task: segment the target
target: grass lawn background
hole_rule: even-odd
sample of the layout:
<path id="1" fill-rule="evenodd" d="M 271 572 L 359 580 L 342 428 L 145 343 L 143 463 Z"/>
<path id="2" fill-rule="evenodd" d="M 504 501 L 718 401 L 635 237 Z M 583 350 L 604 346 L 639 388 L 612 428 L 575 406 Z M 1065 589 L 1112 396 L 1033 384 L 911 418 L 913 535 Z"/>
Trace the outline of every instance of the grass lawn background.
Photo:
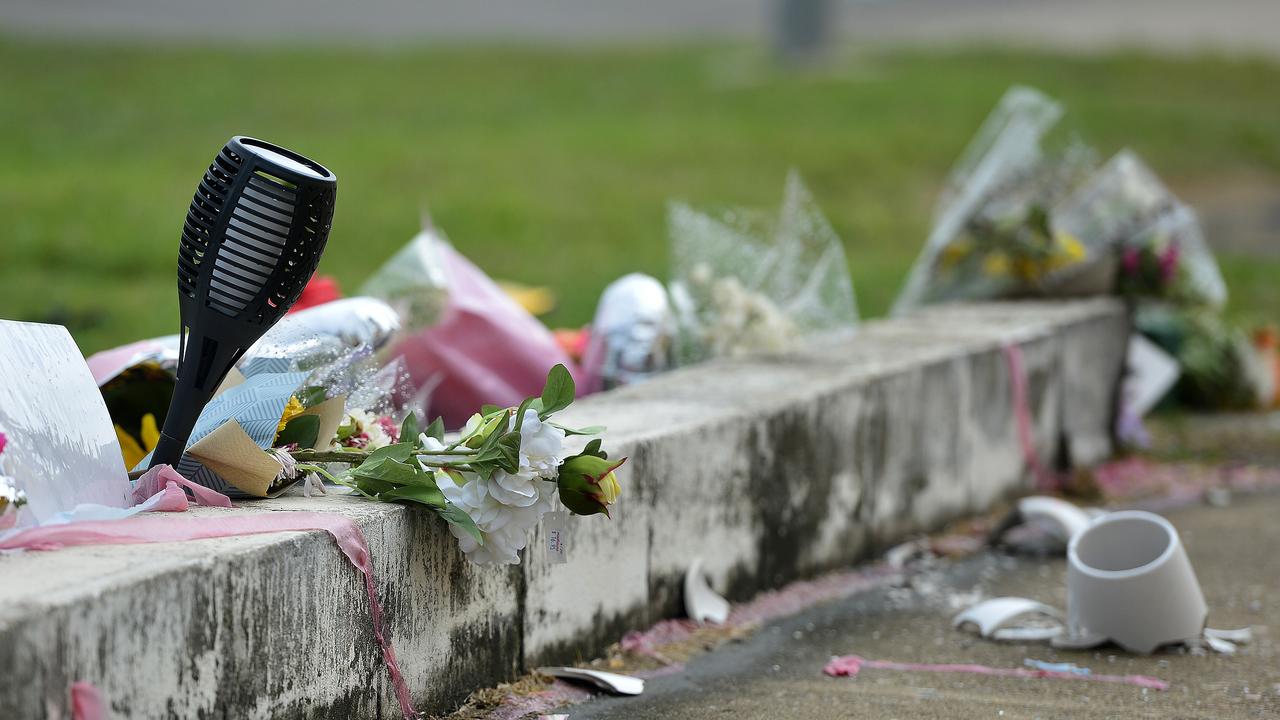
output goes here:
<path id="1" fill-rule="evenodd" d="M 588 321 L 601 288 L 630 270 L 666 277 L 665 201 L 672 197 L 709 205 L 777 205 L 788 167 L 799 169 L 846 245 L 863 315 L 884 314 L 926 235 L 935 193 L 946 171 L 1009 84 L 1031 84 L 1062 100 L 1069 110 L 1064 122 L 1107 156 L 1125 145 L 1136 149 L 1176 188 L 1243 174 L 1274 184 L 1280 174 L 1280 66 L 1265 61 L 1113 55 L 1082 57 L 981 50 L 846 53 L 823 70 L 789 74 L 773 67 L 759 51 L 743 47 L 550 50 L 470 47 L 374 50 L 134 47 L 6 40 L 0 51 L 0 317 L 68 324 L 85 352 L 177 330 L 175 256 L 182 220 L 200 173 L 233 133 L 263 137 L 319 159 L 339 176 L 338 207 L 321 272 L 335 275 L 348 292 L 415 233 L 425 206 L 458 247 L 494 277 L 552 286 L 562 300 L 548 324 L 575 325 Z M 1273 318 L 1280 309 L 1280 257 L 1221 256 L 1232 295 L 1231 317 L 1244 323 Z"/>

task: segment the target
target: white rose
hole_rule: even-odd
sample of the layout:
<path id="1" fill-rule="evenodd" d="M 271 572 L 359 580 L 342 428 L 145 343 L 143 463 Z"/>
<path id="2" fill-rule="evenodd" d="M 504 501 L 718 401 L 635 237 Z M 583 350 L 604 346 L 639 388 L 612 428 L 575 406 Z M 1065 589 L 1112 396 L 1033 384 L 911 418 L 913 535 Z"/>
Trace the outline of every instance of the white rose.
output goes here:
<path id="1" fill-rule="evenodd" d="M 522 471 L 531 471 L 543 478 L 550 479 L 556 476 L 565 435 L 564 431 L 547 422 L 543 422 L 536 411 L 527 409 L 521 426 L 520 465 Z M 515 428 L 513 417 L 511 427 Z"/>
<path id="2" fill-rule="evenodd" d="M 488 490 L 492 497 L 504 505 L 523 508 L 530 506 L 537 502 L 539 497 L 537 484 L 545 482 L 531 471 L 522 472 L 511 474 L 500 469 L 495 471 L 488 484 Z"/>
<path id="3" fill-rule="evenodd" d="M 480 564 L 519 564 L 519 552 L 527 545 L 529 533 L 553 504 L 555 487 L 530 475 L 524 481 L 531 483 L 534 494 L 530 504 L 521 506 L 503 504 L 497 497 L 511 492 L 497 482 L 497 472 L 494 479 L 484 480 L 475 475 L 467 474 L 465 484 L 458 485 L 449 473 L 438 471 L 436 477 L 438 485 L 448 501 L 469 515 L 481 531 L 483 543 L 478 542 L 462 528 L 450 525 L 451 532 L 458 539 L 460 548 L 470 561 Z"/>

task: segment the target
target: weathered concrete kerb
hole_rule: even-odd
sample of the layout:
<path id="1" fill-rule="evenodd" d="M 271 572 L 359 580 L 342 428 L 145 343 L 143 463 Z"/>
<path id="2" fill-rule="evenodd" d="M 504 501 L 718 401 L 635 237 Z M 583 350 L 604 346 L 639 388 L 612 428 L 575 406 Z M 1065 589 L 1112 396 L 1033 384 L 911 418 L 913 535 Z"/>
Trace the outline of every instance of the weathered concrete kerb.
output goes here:
<path id="1" fill-rule="evenodd" d="M 1101 300 L 1052 304 L 1026 303 L 941 307 L 906 319 L 869 323 L 852 338 L 834 339 L 792 355 L 708 364 L 579 402 L 564 420 L 608 425 L 607 446 L 630 459 L 621 472 L 624 496 L 611 522 L 598 516 L 574 524 L 567 564 L 551 564 L 536 536 L 520 568 L 480 568 L 466 563 L 451 536 L 430 512 L 345 498 L 287 498 L 249 503 L 236 510 L 195 510 L 208 515 L 300 509 L 343 513 L 360 524 L 368 538 L 395 648 L 419 709 L 443 711 L 475 688 L 500 682 L 535 664 L 592 656 L 625 631 L 680 612 L 680 579 L 693 556 L 701 557 L 716 584 L 736 600 L 799 577 L 858 561 L 873 550 L 1030 488 L 1015 424 L 1010 371 L 1002 346 L 1022 348 L 1038 455 L 1056 466 L 1088 464 L 1109 455 L 1113 404 L 1129 328 L 1121 305 Z M 372 632 L 362 583 L 326 535 L 315 531 L 162 545 L 95 547 L 0 558 L 0 718 L 44 718 L 48 707 L 65 710 L 67 689 L 77 679 L 97 684 L 117 716 L 135 718 L 392 718 L 399 713 Z"/>

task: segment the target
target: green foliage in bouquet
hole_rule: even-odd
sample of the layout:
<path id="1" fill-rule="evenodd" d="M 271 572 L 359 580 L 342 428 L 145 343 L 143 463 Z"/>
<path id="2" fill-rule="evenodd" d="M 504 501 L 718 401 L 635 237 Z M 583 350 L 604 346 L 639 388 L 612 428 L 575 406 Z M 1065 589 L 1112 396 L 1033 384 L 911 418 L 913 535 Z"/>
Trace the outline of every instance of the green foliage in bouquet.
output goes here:
<path id="1" fill-rule="evenodd" d="M 1259 399 L 1258 369 L 1253 364 L 1254 353 L 1246 337 L 1238 330 L 1227 325 L 1217 313 L 1207 309 L 1191 310 L 1149 306 L 1140 309 L 1135 318 L 1137 329 L 1150 338 L 1178 360 L 1182 372 L 1173 394 L 1177 402 L 1188 407 L 1203 409 L 1249 409 L 1257 407 Z"/>
<path id="2" fill-rule="evenodd" d="M 482 544 L 484 539 L 481 529 L 467 512 L 451 503 L 440 486 L 442 472 L 459 487 L 471 482 L 488 481 L 503 473 L 513 476 L 530 470 L 522 465 L 522 428 L 531 414 L 557 430 L 559 435 L 593 435 L 604 431 L 601 427 L 571 428 L 550 421 L 552 415 L 570 406 L 576 395 L 575 382 L 565 366 L 557 365 L 550 371 L 540 396 L 527 398 L 517 407 L 484 406 L 457 436 L 447 440 L 443 422 L 439 417 L 424 428 L 411 412 L 399 427 L 398 442 L 367 451 L 348 447 L 322 451 L 302 449 L 288 451 L 299 471 L 316 473 L 367 498 L 386 502 L 411 502 L 426 506 Z M 593 440 L 584 453 L 562 460 L 553 476 L 536 482 L 555 483 L 569 511 L 583 515 L 608 512 L 608 505 L 615 501 L 619 492 L 614 471 L 622 462 L 605 462 L 600 439 Z M 290 421 L 280 437 L 304 447 L 315 441 L 313 424 L 299 424 L 306 415 Z M 326 464 L 347 464 L 345 469 L 333 473 Z"/>

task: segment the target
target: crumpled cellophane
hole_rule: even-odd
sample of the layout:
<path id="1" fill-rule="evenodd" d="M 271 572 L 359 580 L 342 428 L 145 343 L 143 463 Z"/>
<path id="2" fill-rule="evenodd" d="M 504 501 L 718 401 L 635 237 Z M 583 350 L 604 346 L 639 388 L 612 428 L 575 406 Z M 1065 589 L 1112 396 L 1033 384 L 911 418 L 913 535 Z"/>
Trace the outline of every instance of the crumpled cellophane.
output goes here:
<path id="1" fill-rule="evenodd" d="M 812 332 L 854 328 L 857 322 L 856 301 L 842 244 L 795 171 L 788 176 L 783 204 L 776 218 L 748 210 L 734 209 L 715 217 L 680 203 L 671 203 L 668 215 L 672 269 L 669 287 L 678 329 L 676 361 L 684 365 L 712 358 L 784 351 Z"/>
<path id="2" fill-rule="evenodd" d="M 424 229 L 369 277 L 361 287 L 361 294 L 382 299 L 399 314 L 401 326 L 406 334 L 420 331 L 439 322 L 448 303 L 450 291 L 444 260 L 441 256 L 442 235 L 427 218 Z"/>
<path id="3" fill-rule="evenodd" d="M 1114 248 L 1120 259 L 1118 290 L 1122 294 L 1141 299 L 1167 301 L 1176 305 L 1222 307 L 1227 300 L 1227 290 L 1218 265 L 1205 241 L 1196 214 L 1169 191 L 1152 170 L 1131 151 L 1123 150 L 1096 172 L 1055 211 L 1055 224 L 1092 245 L 1103 245 Z"/>
<path id="4" fill-rule="evenodd" d="M 1076 141 L 1060 151 L 1047 151 L 1041 142 L 1062 115 L 1061 105 L 1031 88 L 1012 87 L 986 120 L 949 175 L 935 211 L 934 226 L 894 306 L 893 314 L 901 314 L 921 305 L 938 302 L 1034 296 L 1086 294 L 1109 291 L 1113 267 L 1103 246 L 1094 246 L 1056 226 L 1051 208 L 1081 182 L 1095 163 L 1092 150 Z"/>

